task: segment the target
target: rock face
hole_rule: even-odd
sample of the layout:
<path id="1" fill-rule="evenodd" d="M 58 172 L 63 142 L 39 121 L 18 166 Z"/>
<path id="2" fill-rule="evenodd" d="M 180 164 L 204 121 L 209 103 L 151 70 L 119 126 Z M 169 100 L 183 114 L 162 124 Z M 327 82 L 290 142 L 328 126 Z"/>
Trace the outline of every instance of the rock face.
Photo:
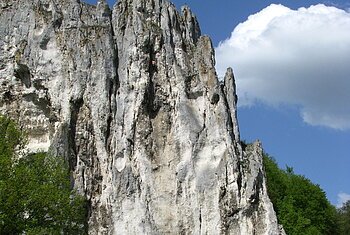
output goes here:
<path id="1" fill-rule="evenodd" d="M 120 0 L 111 11 L 105 1 L 100 0 L 95 7 L 76 0 L 2 0 L 0 6 L 0 112 L 16 119 L 27 132 L 29 138 L 28 151 L 50 151 L 54 154 L 65 157 L 69 161 L 74 181 L 74 187 L 87 197 L 90 205 L 89 234 L 280 234 L 279 229 L 271 203 L 267 195 L 262 162 L 262 151 L 259 142 L 243 150 L 240 140 L 236 114 L 236 93 L 232 70 L 228 69 L 223 83 L 219 83 L 214 66 L 214 52 L 210 39 L 202 35 L 196 19 L 188 7 L 183 7 L 181 15 L 172 4 L 164 0 Z"/>

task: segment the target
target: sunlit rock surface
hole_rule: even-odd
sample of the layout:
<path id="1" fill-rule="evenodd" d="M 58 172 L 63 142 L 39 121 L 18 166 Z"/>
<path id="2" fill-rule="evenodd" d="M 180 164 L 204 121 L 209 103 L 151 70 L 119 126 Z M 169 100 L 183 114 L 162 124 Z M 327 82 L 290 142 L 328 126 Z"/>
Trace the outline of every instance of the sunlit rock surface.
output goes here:
<path id="1" fill-rule="evenodd" d="M 210 39 L 206 36 L 202 36 L 197 20 L 188 7 L 183 7 L 180 14 L 171 3 L 164 0 L 120 0 L 111 11 L 105 1 L 99 1 L 96 7 L 75 0 L 1 0 L 0 7 L 0 112 L 10 116 L 19 122 L 28 135 L 28 151 L 49 151 L 68 160 L 73 173 L 74 187 L 89 199 L 89 234 L 280 234 L 274 211 L 267 195 L 262 160 L 262 150 L 259 142 L 243 150 L 239 137 L 239 130 L 236 115 L 236 91 L 232 69 L 228 69 L 224 81 L 219 83 L 214 66 L 214 52 Z"/>

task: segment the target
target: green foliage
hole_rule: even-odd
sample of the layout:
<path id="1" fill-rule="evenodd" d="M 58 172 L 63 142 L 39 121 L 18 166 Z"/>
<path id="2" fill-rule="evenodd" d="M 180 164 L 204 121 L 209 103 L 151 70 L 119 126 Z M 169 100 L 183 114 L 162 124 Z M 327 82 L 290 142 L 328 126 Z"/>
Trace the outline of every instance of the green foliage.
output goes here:
<path id="1" fill-rule="evenodd" d="M 267 178 L 267 187 L 269 196 L 273 204 L 279 221 L 283 226 L 288 235 L 317 235 L 338 234 L 336 223 L 336 210 L 328 201 L 324 192 L 319 186 L 314 184 L 308 179 L 303 176 L 294 174 L 293 170 L 290 166 L 285 170 L 279 169 L 277 164 L 274 159 L 265 154 L 264 159 L 264 165 Z"/>
<path id="2" fill-rule="evenodd" d="M 0 234 L 21 234 L 24 232 L 27 234 L 86 234 L 86 202 L 84 198 L 80 196 L 75 192 L 71 190 L 70 173 L 67 165 L 62 158 L 51 156 L 45 153 L 39 153 L 19 158 L 16 154 L 16 150 L 20 149 L 24 142 L 23 136 L 21 132 L 13 122 L 3 117 L 0 117 L 0 161 L 1 166 L 0 171 Z"/>
<path id="3" fill-rule="evenodd" d="M 23 145 L 24 141 L 23 135 L 16 125 L 15 123 L 4 117 L 0 116 L 0 172 L 0 183 L 2 178 L 3 180 L 9 174 L 13 158 L 14 158 L 15 150 Z"/>
<path id="4" fill-rule="evenodd" d="M 338 209 L 338 220 L 339 234 L 342 235 L 350 235 L 350 201 L 345 202 L 342 207 Z"/>

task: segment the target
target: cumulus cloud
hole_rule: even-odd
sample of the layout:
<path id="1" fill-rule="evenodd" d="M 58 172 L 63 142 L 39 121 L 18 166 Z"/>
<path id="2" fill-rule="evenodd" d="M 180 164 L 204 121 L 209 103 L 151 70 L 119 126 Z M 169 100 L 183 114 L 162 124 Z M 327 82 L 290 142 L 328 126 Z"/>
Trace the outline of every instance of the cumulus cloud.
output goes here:
<path id="1" fill-rule="evenodd" d="M 346 202 L 350 200 L 350 195 L 345 193 L 339 193 L 338 196 L 337 207 L 339 208 Z"/>
<path id="2" fill-rule="evenodd" d="M 231 37 L 220 43 L 216 49 L 217 70 L 220 77 L 224 74 L 227 67 L 233 67 L 237 81 L 239 101 L 241 106 L 252 105 L 257 102 L 262 102 L 266 104 L 275 106 L 284 105 L 291 105 L 299 107 L 301 116 L 306 123 L 313 125 L 325 126 L 341 130 L 350 129 L 350 13 L 335 7 L 326 6 L 321 4 L 296 10 L 290 9 L 281 5 L 273 4 L 254 15 L 250 16 L 247 21 L 238 25 L 232 33 Z"/>

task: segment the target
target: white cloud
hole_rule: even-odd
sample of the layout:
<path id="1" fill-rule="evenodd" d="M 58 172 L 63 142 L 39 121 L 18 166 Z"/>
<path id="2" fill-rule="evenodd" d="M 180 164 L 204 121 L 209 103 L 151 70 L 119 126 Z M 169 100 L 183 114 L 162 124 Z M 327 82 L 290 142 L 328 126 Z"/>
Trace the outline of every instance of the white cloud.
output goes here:
<path id="1" fill-rule="evenodd" d="M 350 195 L 345 193 L 339 193 L 338 196 L 337 207 L 339 208 L 346 202 L 350 200 Z"/>
<path id="2" fill-rule="evenodd" d="M 238 25 L 232 33 L 231 37 L 220 43 L 216 50 L 217 69 L 220 77 L 224 74 L 227 67 L 233 67 L 237 81 L 239 100 L 241 106 L 252 105 L 257 101 L 273 106 L 284 105 L 291 105 L 300 107 L 300 113 L 305 122 L 314 125 L 325 126 L 341 130 L 350 129 L 350 13 L 340 9 L 319 4 L 315 6 L 293 10 L 283 6 L 273 4 L 256 14 L 249 17 L 247 21 Z"/>

